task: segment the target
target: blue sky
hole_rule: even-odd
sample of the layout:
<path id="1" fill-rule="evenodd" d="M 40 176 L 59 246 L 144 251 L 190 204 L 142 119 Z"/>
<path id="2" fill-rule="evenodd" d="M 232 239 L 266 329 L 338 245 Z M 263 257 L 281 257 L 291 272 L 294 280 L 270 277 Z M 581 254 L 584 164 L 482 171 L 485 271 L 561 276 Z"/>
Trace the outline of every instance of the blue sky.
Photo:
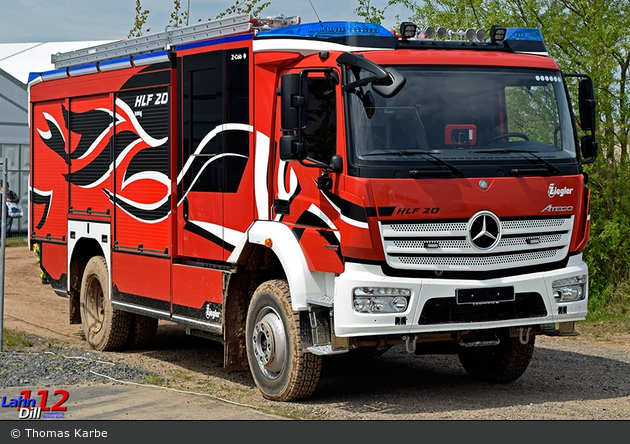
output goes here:
<path id="1" fill-rule="evenodd" d="M 0 20 L 0 43 L 60 42 L 69 41 L 118 40 L 126 38 L 134 23 L 136 0 L 4 0 Z M 358 0 L 278 0 L 270 0 L 272 4 L 263 11 L 263 15 L 300 15 L 303 22 L 318 21 L 338 20 L 361 21 L 354 12 L 358 5 Z M 141 0 L 142 8 L 150 11 L 146 27 L 152 28 L 150 33 L 163 31 L 169 20 L 174 4 L 173 0 Z M 190 0 L 190 15 L 189 24 L 193 24 L 200 20 L 204 21 L 215 16 L 234 4 L 235 0 Z M 393 6 L 387 9 L 385 26 L 393 26 L 397 13 L 403 20 L 409 16 L 409 10 L 399 6 Z M 372 5 L 378 8 L 384 8 L 388 0 L 372 0 Z M 188 0 L 180 0 L 184 10 Z"/>

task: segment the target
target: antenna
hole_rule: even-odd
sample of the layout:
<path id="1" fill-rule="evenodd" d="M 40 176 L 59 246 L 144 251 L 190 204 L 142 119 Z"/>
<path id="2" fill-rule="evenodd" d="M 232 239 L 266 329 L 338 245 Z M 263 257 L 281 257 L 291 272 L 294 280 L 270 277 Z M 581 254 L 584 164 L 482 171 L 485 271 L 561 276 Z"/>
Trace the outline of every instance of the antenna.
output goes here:
<path id="1" fill-rule="evenodd" d="M 321 23 L 321 19 L 319 17 L 319 15 L 318 15 L 316 10 L 312 2 L 310 1 L 312 0 L 309 0 L 309 2 L 311 5 L 316 15 L 319 22 Z"/>

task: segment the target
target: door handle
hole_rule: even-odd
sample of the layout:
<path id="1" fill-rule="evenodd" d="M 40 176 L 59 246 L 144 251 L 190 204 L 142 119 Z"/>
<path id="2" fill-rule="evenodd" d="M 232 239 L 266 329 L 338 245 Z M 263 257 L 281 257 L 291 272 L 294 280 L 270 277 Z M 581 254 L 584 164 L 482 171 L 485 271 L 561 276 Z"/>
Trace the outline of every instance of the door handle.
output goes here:
<path id="1" fill-rule="evenodd" d="M 189 202 L 187 197 L 185 197 L 183 203 L 183 217 L 185 222 L 188 222 L 189 212 Z"/>

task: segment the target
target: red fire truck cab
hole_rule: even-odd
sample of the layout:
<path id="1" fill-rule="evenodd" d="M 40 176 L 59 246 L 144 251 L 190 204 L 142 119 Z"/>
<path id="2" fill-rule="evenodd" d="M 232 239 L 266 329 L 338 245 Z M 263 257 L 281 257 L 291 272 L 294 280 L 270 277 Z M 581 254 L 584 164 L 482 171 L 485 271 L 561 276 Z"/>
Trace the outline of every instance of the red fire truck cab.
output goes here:
<path id="1" fill-rule="evenodd" d="M 301 24 L 298 17 L 258 19 L 243 15 L 52 56 L 55 70 L 30 75 L 30 244 L 41 247 L 41 267 L 56 294 L 68 297 L 71 323 L 81 323 L 87 342 L 98 350 L 146 347 L 162 319 L 185 325 L 187 333 L 222 341 L 226 369 L 250 370 L 263 397 L 284 401 L 309 397 L 317 387 L 323 356 L 345 353 L 380 354 L 396 345 L 416 354 L 457 353 L 465 370 L 473 377 L 492 382 L 510 382 L 523 375 L 531 359 L 536 335 L 574 335 L 574 323 L 587 316 L 588 270 L 581 253 L 589 237 L 589 193 L 582 165 L 596 159 L 593 82 L 586 76 L 563 74 L 547 53 L 540 30 L 492 27 L 489 39 L 481 33 L 450 32 L 446 40 L 431 38 L 431 28 L 422 31 L 405 22 L 400 37 L 376 24 L 340 22 Z M 569 77 L 578 77 L 580 126 L 576 124 L 566 84 Z"/>

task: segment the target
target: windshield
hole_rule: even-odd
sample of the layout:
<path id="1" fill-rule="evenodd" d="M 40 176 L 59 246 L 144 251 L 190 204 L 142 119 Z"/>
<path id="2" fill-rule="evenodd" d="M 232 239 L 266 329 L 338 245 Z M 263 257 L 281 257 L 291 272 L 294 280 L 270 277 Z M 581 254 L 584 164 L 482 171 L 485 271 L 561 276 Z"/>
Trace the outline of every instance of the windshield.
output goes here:
<path id="1" fill-rule="evenodd" d="M 557 70 L 511 69 L 491 67 L 482 69 L 437 68 L 413 66 L 397 68 L 406 79 L 406 84 L 400 92 L 391 98 L 386 98 L 373 91 L 370 85 L 355 88 L 348 95 L 349 158 L 360 175 L 391 177 L 403 165 L 422 170 L 448 170 L 459 175 L 502 175 L 526 169 L 537 174 L 556 174 L 573 172 L 577 167 L 575 136 L 562 76 Z M 367 77 L 370 73 L 354 69 L 348 71 L 348 83 L 363 77 Z"/>

